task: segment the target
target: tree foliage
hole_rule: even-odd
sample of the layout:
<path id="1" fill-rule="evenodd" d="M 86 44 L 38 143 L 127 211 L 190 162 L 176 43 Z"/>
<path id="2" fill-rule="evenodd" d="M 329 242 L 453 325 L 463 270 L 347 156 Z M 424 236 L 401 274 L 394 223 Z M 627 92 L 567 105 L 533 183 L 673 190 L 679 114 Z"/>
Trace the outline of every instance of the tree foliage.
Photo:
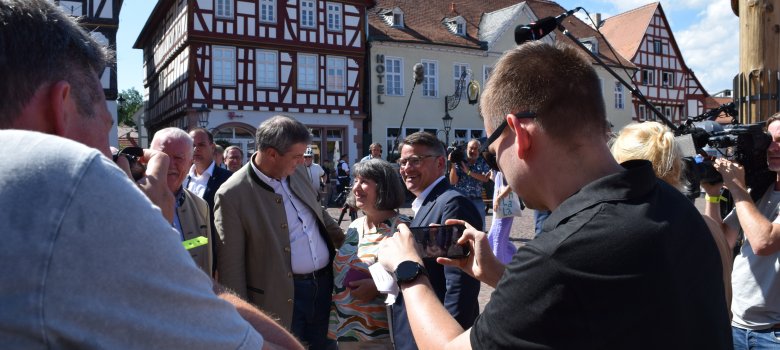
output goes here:
<path id="1" fill-rule="evenodd" d="M 135 123 L 132 117 L 139 109 L 143 107 L 143 101 L 140 93 L 133 87 L 132 88 L 121 91 L 117 99 L 118 105 L 118 125 L 135 126 Z M 123 99 L 123 102 L 118 102 Z"/>

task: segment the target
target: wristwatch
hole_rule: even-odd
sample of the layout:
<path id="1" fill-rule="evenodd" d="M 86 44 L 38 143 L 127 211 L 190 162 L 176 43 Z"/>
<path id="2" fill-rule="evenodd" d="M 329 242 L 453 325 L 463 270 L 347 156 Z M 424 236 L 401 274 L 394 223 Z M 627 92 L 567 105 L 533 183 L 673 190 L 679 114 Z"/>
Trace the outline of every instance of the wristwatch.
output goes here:
<path id="1" fill-rule="evenodd" d="M 396 277 L 397 283 L 400 287 L 402 283 L 412 282 L 417 279 L 420 275 L 426 275 L 427 277 L 427 272 L 424 266 L 416 262 L 412 261 L 404 261 L 399 264 L 394 273 Z"/>

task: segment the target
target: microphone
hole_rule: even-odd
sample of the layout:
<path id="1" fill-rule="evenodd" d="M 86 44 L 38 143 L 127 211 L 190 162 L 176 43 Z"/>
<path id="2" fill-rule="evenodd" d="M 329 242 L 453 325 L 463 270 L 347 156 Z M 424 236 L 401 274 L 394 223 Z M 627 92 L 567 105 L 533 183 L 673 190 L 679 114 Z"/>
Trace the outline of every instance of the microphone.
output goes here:
<path id="1" fill-rule="evenodd" d="M 422 64 L 420 63 L 416 63 L 413 67 L 413 69 L 414 85 L 418 85 L 422 83 L 424 80 L 424 68 Z"/>
<path id="2" fill-rule="evenodd" d="M 558 26 L 565 18 L 582 9 L 580 6 L 576 8 L 563 13 L 555 17 L 545 17 L 527 25 L 518 25 L 515 29 L 514 36 L 515 34 L 515 42 L 519 45 L 527 41 L 540 39 L 555 30 Z"/>

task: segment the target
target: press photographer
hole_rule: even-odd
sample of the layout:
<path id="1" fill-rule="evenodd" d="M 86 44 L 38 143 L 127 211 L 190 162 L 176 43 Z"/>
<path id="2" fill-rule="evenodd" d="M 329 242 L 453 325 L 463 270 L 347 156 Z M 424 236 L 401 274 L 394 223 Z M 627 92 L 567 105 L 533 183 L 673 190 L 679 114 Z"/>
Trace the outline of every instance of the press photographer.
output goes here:
<path id="1" fill-rule="evenodd" d="M 731 247 L 741 244 L 733 264 L 732 277 L 733 298 L 731 307 L 732 317 L 732 332 L 736 349 L 748 349 L 747 344 L 740 344 L 750 337 L 757 341 L 759 346 L 773 347 L 777 340 L 774 334 L 780 327 L 780 266 L 776 263 L 780 257 L 780 219 L 778 213 L 780 198 L 780 177 L 775 176 L 775 182 L 767 186 L 752 185 L 748 179 L 757 177 L 748 167 L 726 158 L 720 158 L 714 161 L 714 168 L 722 177 L 722 182 L 710 183 L 704 181 L 700 184 L 706 193 L 705 215 L 710 217 L 722 224 L 723 231 Z M 769 171 L 774 172 L 780 171 L 780 112 L 770 117 L 766 122 L 767 130 L 771 136 L 771 140 L 766 151 L 766 164 Z M 720 202 L 726 198 L 721 195 L 721 189 L 723 185 L 729 189 L 735 208 L 721 221 Z M 757 201 L 750 197 L 752 193 L 754 197 L 761 196 Z M 739 240 L 739 234 L 745 237 Z"/>
<path id="2" fill-rule="evenodd" d="M 490 169 L 486 162 L 479 154 L 481 143 L 476 139 L 472 139 L 467 145 L 464 158 L 463 152 L 456 149 L 449 153 L 448 159 L 453 165 L 449 171 L 449 180 L 455 189 L 462 193 L 476 206 L 477 210 L 481 213 L 483 226 L 485 223 L 484 216 L 486 212 L 486 208 L 482 198 L 483 184 L 491 179 L 488 175 Z"/>

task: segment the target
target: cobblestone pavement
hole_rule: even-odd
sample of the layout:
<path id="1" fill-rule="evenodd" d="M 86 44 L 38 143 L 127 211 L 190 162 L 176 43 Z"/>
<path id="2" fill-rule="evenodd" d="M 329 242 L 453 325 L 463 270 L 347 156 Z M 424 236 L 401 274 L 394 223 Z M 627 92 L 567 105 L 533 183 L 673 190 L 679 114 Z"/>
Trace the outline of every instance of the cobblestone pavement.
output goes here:
<path id="1" fill-rule="evenodd" d="M 534 217 L 533 210 L 525 209 L 521 217 L 516 217 L 513 223 L 510 235 L 510 240 L 514 242 L 519 248 L 525 241 L 532 239 L 534 235 Z M 493 290 L 493 288 L 483 283 L 480 290 L 479 301 L 481 311 L 487 303 Z M 340 212 L 340 208 L 328 208 L 328 211 L 331 216 L 338 220 Z M 704 198 L 700 198 L 695 201 L 695 206 L 703 213 Z M 350 223 L 348 215 L 344 215 L 345 219 L 341 224 L 342 229 L 346 230 Z M 400 213 L 412 216 L 413 213 L 410 208 L 401 208 Z M 492 211 L 486 218 L 487 231 L 492 223 Z"/>

